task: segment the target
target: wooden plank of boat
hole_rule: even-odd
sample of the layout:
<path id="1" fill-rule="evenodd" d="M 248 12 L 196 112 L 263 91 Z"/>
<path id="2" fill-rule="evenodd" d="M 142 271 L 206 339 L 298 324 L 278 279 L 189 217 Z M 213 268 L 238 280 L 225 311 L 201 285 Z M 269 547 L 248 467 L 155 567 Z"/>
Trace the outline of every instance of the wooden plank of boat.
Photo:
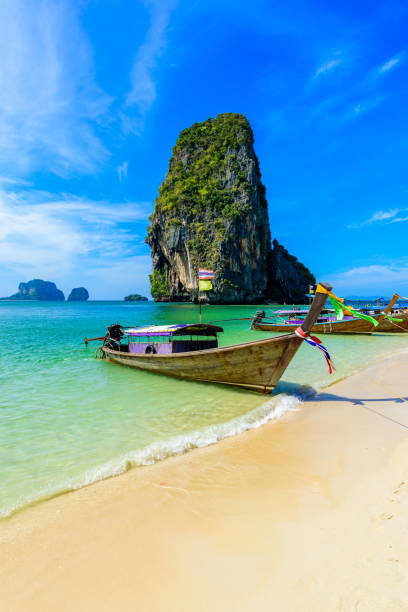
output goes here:
<path id="1" fill-rule="evenodd" d="M 395 294 L 388 305 L 383 314 L 373 315 L 372 317 L 380 323 L 376 328 L 371 322 L 364 319 L 356 318 L 352 318 L 347 320 L 333 321 L 321 323 L 315 323 L 312 328 L 312 333 L 331 334 L 354 334 L 379 332 L 390 331 L 398 331 L 397 327 L 391 324 L 387 325 L 384 313 L 388 313 L 399 298 L 398 294 Z M 253 322 L 252 328 L 258 331 L 279 332 L 283 332 L 294 331 L 298 326 L 298 324 L 275 324 L 263 321 L 259 322 Z M 408 319 L 407 321 L 407 330 L 408 328 Z"/>
<path id="2" fill-rule="evenodd" d="M 294 332 L 285 335 L 236 345 L 206 350 L 167 354 L 148 354 L 130 353 L 113 350 L 105 346 L 101 347 L 103 354 L 109 361 L 164 375 L 190 380 L 231 385 L 265 393 L 272 391 L 278 382 L 303 341 Z M 327 294 L 316 292 L 312 305 L 301 327 L 305 334 L 309 333 L 327 298 Z M 330 284 L 320 283 L 326 290 L 331 291 Z"/>
<path id="3" fill-rule="evenodd" d="M 402 321 L 396 321 L 394 322 L 385 318 L 380 322 L 375 331 L 377 332 L 390 333 L 390 332 L 395 333 L 406 331 L 408 331 L 408 313 L 405 312 L 401 313 L 396 313 L 391 315 L 397 319 L 402 319 Z"/>

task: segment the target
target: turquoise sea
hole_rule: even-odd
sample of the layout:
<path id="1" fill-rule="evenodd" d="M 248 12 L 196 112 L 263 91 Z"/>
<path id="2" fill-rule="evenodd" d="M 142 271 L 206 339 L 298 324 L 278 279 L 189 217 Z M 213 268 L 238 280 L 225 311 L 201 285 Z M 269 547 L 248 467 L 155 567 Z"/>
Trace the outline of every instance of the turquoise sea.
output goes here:
<path id="1" fill-rule="evenodd" d="M 83 338 L 104 335 L 107 325 L 117 321 L 126 326 L 198 321 L 198 307 L 191 304 L 166 304 L 114 302 L 59 303 L 0 302 L 1 351 L 0 356 L 0 516 L 5 517 L 23 506 L 122 472 L 132 467 L 142 466 L 197 447 L 207 445 L 278 417 L 286 410 L 295 408 L 308 385 L 321 387 L 384 356 L 408 347 L 407 334 L 379 334 L 371 336 L 321 336 L 336 362 L 336 373 L 330 377 L 325 361 L 318 350 L 304 344 L 292 362 L 273 396 L 263 396 L 234 388 L 176 380 L 104 362 L 93 357 L 99 342 L 84 345 Z M 249 330 L 249 321 L 230 321 L 221 324 L 226 331 L 219 337 L 223 345 L 258 339 L 269 335 Z M 204 306 L 203 322 L 249 316 L 258 308 L 254 306 Z M 263 307 L 269 314 L 273 307 Z"/>

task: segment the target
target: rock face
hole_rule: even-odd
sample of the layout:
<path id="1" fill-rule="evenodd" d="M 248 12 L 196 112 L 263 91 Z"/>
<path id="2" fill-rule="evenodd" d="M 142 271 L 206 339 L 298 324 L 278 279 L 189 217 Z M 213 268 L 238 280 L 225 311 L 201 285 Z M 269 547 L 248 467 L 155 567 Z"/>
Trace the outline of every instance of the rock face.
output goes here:
<path id="1" fill-rule="evenodd" d="M 187 301 L 198 299 L 198 268 L 214 269 L 213 290 L 207 293 L 210 303 L 258 303 L 269 297 L 288 302 L 295 293 L 306 293 L 309 280 L 302 280 L 302 270 L 308 270 L 278 244 L 271 249 L 268 209 L 258 161 L 253 146 L 253 134 L 249 123 L 245 117 L 239 114 L 226 113 L 182 131 L 174 148 L 167 175 L 160 187 L 146 241 L 150 245 L 153 262 L 153 272 L 150 277 L 152 295 L 156 300 Z"/>
<path id="2" fill-rule="evenodd" d="M 305 295 L 308 291 L 309 285 L 316 285 L 316 279 L 306 267 L 293 256 L 275 239 L 273 242 L 273 248 L 270 254 L 269 261 L 269 284 L 267 297 L 273 301 L 300 304 L 305 302 Z"/>
<path id="3" fill-rule="evenodd" d="M 89 294 L 86 288 L 82 287 L 78 287 L 80 288 L 73 288 L 68 298 L 68 301 L 85 301 L 89 299 Z"/>
<path id="4" fill-rule="evenodd" d="M 64 293 L 56 287 L 55 283 L 38 279 L 34 279 L 26 283 L 23 282 L 19 284 L 18 291 L 17 293 L 7 298 L 3 298 L 1 299 L 16 300 L 60 301 L 65 301 Z"/>
<path id="5" fill-rule="evenodd" d="M 148 301 L 148 298 L 140 295 L 138 294 L 130 294 L 124 298 L 124 301 Z"/>

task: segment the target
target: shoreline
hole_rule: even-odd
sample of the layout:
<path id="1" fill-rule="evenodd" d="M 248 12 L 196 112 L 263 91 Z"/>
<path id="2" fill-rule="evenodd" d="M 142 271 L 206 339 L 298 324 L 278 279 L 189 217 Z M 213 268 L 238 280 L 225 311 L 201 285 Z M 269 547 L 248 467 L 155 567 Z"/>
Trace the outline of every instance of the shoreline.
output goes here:
<path id="1" fill-rule="evenodd" d="M 397 398 L 408 395 L 403 373 L 408 365 L 408 353 L 400 352 L 327 387 L 302 403 L 302 409 L 214 444 L 111 478 L 28 507 L 0 522 L 0 600 L 14 610 L 90 609 L 152 609 L 157 610 L 212 609 L 267 610 L 274 604 L 281 610 L 303 609 L 348 610 L 357 591 L 367 610 L 403 610 L 398 601 L 408 600 L 408 583 L 400 577 L 408 572 L 408 560 L 402 549 L 408 550 L 404 506 L 408 501 L 404 476 L 408 478 L 408 415 L 405 403 Z M 393 552 L 399 546 L 398 561 L 384 561 L 376 548 L 369 558 L 365 553 L 374 546 L 373 525 L 385 538 L 387 529 Z M 383 574 L 394 590 L 392 607 L 378 575 Z M 380 514 L 390 515 L 388 505 L 394 503 L 392 519 L 379 519 Z M 351 575 L 348 563 L 363 557 Z M 375 387 L 362 373 L 366 372 L 382 386 Z M 392 494 L 400 503 L 387 500 Z M 157 575 L 163 588 L 157 590 Z M 341 556 L 335 562 L 332 551 Z M 376 506 L 386 508 L 375 513 Z"/>
<path id="2" fill-rule="evenodd" d="M 350 372 L 346 372 L 336 380 L 327 382 L 321 385 L 314 383 L 310 385 L 301 384 L 296 391 L 292 388 L 287 391 L 283 390 L 277 395 L 264 395 L 265 402 L 246 413 L 229 421 L 223 422 L 168 439 L 153 443 L 145 447 L 128 452 L 113 459 L 108 463 L 102 463 L 86 471 L 82 476 L 82 480 L 67 482 L 62 485 L 60 490 L 53 492 L 44 492 L 34 499 L 28 499 L 25 503 L 16 506 L 6 513 L 0 510 L 0 523 L 28 509 L 79 490 L 125 474 L 131 470 L 157 464 L 172 457 L 184 455 L 192 451 L 219 443 L 232 437 L 240 436 L 246 432 L 261 427 L 270 422 L 283 417 L 286 412 L 296 411 L 305 401 L 309 401 L 326 389 L 357 374 L 363 373 L 367 369 L 396 353 L 391 352 L 382 356 L 380 360 L 376 360 Z M 205 443 L 196 441 L 207 434 L 209 438 Z M 151 456 L 150 449 L 155 449 L 159 457 Z M 401 349 L 397 354 L 404 354 L 408 349 Z M 284 381 L 280 381 L 278 386 L 285 385 Z M 258 397 L 262 397 L 259 393 L 254 394 Z M 221 430 L 232 428 L 222 433 Z M 289 387 L 293 387 L 293 383 L 289 383 Z"/>

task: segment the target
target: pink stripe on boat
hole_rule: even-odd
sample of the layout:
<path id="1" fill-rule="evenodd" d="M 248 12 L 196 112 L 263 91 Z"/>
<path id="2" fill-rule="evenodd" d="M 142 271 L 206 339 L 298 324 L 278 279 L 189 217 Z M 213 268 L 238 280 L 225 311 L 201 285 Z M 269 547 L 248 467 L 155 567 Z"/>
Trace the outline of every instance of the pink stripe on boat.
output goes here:
<path id="1" fill-rule="evenodd" d="M 214 274 L 213 270 L 199 269 L 199 280 L 209 280 L 214 278 Z"/>

